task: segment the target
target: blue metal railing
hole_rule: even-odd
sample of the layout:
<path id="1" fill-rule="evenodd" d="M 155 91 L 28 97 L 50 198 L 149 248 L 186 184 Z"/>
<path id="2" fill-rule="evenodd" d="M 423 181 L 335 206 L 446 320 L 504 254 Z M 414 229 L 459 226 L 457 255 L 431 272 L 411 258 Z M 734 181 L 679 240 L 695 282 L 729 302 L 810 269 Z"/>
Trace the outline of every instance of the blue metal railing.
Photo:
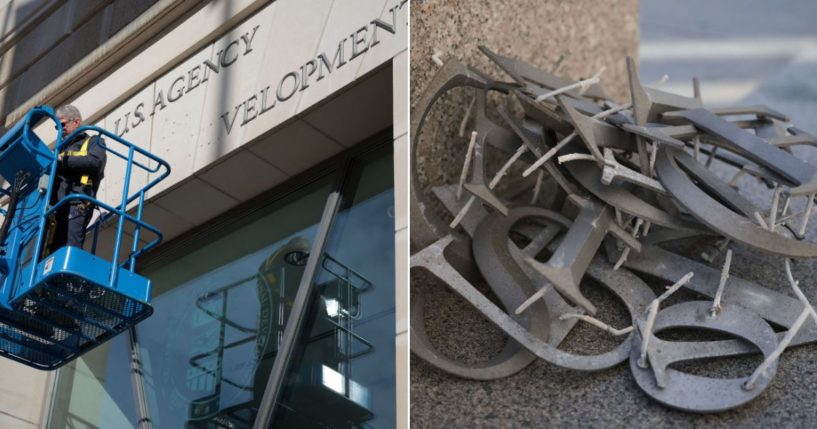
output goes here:
<path id="1" fill-rule="evenodd" d="M 52 206 L 45 204 L 39 218 L 38 232 L 31 266 L 36 267 L 42 253 L 47 217 L 69 201 L 83 200 L 106 210 L 107 214 L 102 215 L 89 229 L 94 231 L 92 253 L 96 254 L 96 248 L 100 226 L 114 218 L 118 218 L 118 222 L 114 242 L 111 270 L 108 287 L 115 288 L 120 265 L 118 261 L 126 219 L 135 225 L 134 238 L 127 264 L 130 271 L 135 271 L 135 259 L 159 244 L 162 239 L 162 234 L 157 228 L 142 221 L 143 208 L 146 192 L 170 174 L 171 168 L 167 162 L 145 150 L 104 129 L 94 126 L 82 126 L 66 137 L 62 138 L 63 132 L 62 125 L 54 114 L 47 114 L 57 125 L 58 137 L 53 152 L 48 154 L 52 161 L 50 168 L 48 183 L 44 197 L 46 202 L 50 201 L 57 169 L 57 158 L 64 147 L 80 134 L 90 132 L 106 137 L 105 151 L 126 160 L 125 176 L 121 194 L 121 203 L 117 208 L 90 196 L 76 193 L 68 195 Z M 130 183 L 134 166 L 148 174 L 160 174 L 130 196 Z M 139 248 L 140 231 L 143 227 L 156 235 L 156 239 Z M 136 153 L 155 163 L 155 168 L 133 160 Z M 127 213 L 127 205 L 137 199 L 139 200 L 135 217 Z M 127 157 L 111 147 L 109 140 L 127 148 Z M 31 121 L 25 120 L 24 133 L 29 132 Z M 37 270 L 31 270 L 29 284 L 33 283 Z"/>
<path id="2" fill-rule="evenodd" d="M 150 280 L 135 274 L 137 258 L 158 245 L 163 238 L 160 229 L 142 220 L 148 192 L 171 173 L 168 163 L 111 132 L 95 126 L 82 126 L 66 137 L 55 112 L 48 106 L 37 106 L 0 138 L 0 175 L 10 183 L 0 186 L 0 196 L 9 196 L 15 210 L 0 209 L 7 219 L 0 231 L 0 355 L 39 369 L 54 369 L 88 351 L 150 316 Z M 63 184 L 57 180 L 59 154 L 83 133 L 104 138 L 107 170 L 112 168 L 110 161 L 116 161 L 114 179 L 105 182 L 107 193 L 99 197 L 78 193 L 62 196 L 54 188 Z M 51 227 L 67 220 L 54 218 L 75 204 L 99 209 L 99 216 L 87 231 L 94 236 L 90 252 L 72 247 L 53 249 L 46 239 L 53 237 Z M 57 131 L 56 143 L 50 148 L 33 130 L 52 123 Z M 114 247 L 98 256 L 100 235 Z M 143 234 L 153 235 L 151 242 L 143 238 Z M 96 177 L 93 185 L 99 188 L 100 183 Z M 126 256 L 120 263 L 120 255 L 127 252 Z"/>

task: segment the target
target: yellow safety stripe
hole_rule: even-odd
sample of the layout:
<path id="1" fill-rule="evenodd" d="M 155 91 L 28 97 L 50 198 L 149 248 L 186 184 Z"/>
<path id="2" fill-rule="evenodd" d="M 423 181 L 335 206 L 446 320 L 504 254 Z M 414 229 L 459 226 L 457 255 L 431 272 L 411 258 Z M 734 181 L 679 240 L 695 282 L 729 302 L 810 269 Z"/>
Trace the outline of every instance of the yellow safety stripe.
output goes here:
<path id="1" fill-rule="evenodd" d="M 79 151 L 66 151 L 62 153 L 67 156 L 87 156 L 87 147 L 91 137 L 87 137 L 84 141 Z M 91 185 L 92 181 L 90 179 L 89 175 L 82 175 L 79 182 L 83 185 Z"/>
<path id="2" fill-rule="evenodd" d="M 91 137 L 89 137 L 85 139 L 85 140 L 79 151 L 68 151 L 64 152 L 65 155 L 70 156 L 87 156 L 87 147 Z"/>

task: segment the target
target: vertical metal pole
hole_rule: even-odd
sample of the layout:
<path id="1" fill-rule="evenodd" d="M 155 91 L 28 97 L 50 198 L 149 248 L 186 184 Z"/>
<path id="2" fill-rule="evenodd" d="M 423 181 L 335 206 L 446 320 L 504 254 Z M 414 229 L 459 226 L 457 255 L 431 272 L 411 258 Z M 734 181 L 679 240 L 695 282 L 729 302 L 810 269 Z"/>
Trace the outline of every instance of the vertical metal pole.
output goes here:
<path id="1" fill-rule="evenodd" d="M 349 276 L 348 274 L 349 268 L 344 266 L 345 270 L 344 276 L 340 280 L 338 291 L 344 294 L 344 306 L 338 314 L 340 325 L 344 330 L 338 333 L 343 342 L 343 356 L 341 356 L 340 367 L 341 372 L 344 378 L 344 396 L 351 398 L 351 364 L 352 336 L 351 301 L 351 289 L 348 280 Z"/>
<path id="2" fill-rule="evenodd" d="M 150 413 L 144 388 L 144 375 L 142 369 L 142 362 L 135 328 L 131 327 L 128 332 L 131 369 L 131 379 L 138 418 L 136 429 L 152 429 L 152 422 L 150 418 Z"/>
<path id="3" fill-rule="evenodd" d="M 119 265 L 118 261 L 124 224 L 124 214 L 128 200 L 129 184 L 131 176 L 131 171 L 133 163 L 134 151 L 133 146 L 130 146 L 123 188 L 123 193 L 119 210 L 119 218 L 113 255 L 111 262 L 112 264 L 111 272 L 109 282 L 109 287 L 114 290 L 118 276 Z"/>
<path id="4" fill-rule="evenodd" d="M 140 237 L 141 227 L 139 223 L 135 224 L 135 229 L 133 238 L 133 242 L 129 263 L 129 269 L 131 272 L 135 272 L 135 254 L 138 248 L 139 241 Z M 142 221 L 144 199 L 144 193 L 145 195 L 144 189 L 139 192 L 139 200 L 137 212 L 137 220 Z"/>
<path id="5" fill-rule="evenodd" d="M 342 325 L 346 331 L 341 333 L 344 343 L 344 354 L 341 359 L 340 365 L 342 365 L 342 373 L 344 376 L 345 388 L 344 395 L 349 398 L 351 398 L 351 358 L 352 340 L 351 333 L 352 322 L 349 315 L 343 315 L 342 313 L 338 315 L 343 318 L 344 321 Z M 346 308 L 349 309 L 348 305 Z"/>
<path id="6" fill-rule="evenodd" d="M 268 427 L 275 411 L 275 406 L 279 399 L 294 348 L 302 330 L 310 298 L 314 289 L 314 282 L 319 266 L 332 223 L 340 205 L 342 184 L 346 175 L 344 169 L 340 176 L 340 184 L 328 197 L 310 254 L 307 261 L 285 329 L 284 335 L 275 358 L 253 427 L 255 429 L 264 429 Z"/>
<path id="7" fill-rule="evenodd" d="M 221 320 L 219 320 L 219 342 L 217 364 L 215 379 L 216 378 L 215 393 L 221 396 L 221 387 L 223 379 L 223 370 L 225 349 L 224 346 L 226 342 L 227 313 L 228 305 L 227 301 L 228 297 L 228 293 L 226 289 L 222 293 Z"/>

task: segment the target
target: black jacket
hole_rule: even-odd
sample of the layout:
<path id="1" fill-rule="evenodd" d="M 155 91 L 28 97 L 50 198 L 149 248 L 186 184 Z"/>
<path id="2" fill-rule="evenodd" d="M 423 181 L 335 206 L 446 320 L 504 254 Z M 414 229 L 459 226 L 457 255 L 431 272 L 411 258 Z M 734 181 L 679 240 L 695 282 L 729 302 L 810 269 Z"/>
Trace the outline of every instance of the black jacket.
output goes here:
<path id="1" fill-rule="evenodd" d="M 58 164 L 55 181 L 55 187 L 52 193 L 52 205 L 67 195 L 73 193 L 82 193 L 94 197 L 104 176 L 104 172 L 106 161 L 106 152 L 104 140 L 100 135 L 90 136 L 82 132 L 62 149 L 62 159 Z"/>

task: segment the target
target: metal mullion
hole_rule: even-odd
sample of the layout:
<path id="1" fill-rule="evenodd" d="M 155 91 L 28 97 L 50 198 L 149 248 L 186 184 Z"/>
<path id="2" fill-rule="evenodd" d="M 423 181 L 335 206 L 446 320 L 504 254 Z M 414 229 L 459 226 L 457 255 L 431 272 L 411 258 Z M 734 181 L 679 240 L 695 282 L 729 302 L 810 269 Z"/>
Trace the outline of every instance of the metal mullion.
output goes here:
<path id="1" fill-rule="evenodd" d="M 351 157 L 347 157 L 344 161 L 339 172 L 339 176 L 333 190 L 328 197 L 310 254 L 308 259 L 287 321 L 282 340 L 275 358 L 253 427 L 255 429 L 263 429 L 267 428 L 274 415 L 276 405 L 281 393 L 284 379 L 288 371 L 292 354 L 303 327 L 308 308 L 309 299 L 314 291 L 314 284 L 321 262 L 332 224 L 339 210 L 342 200 L 342 193 L 348 170 L 349 165 L 352 161 Z"/>

